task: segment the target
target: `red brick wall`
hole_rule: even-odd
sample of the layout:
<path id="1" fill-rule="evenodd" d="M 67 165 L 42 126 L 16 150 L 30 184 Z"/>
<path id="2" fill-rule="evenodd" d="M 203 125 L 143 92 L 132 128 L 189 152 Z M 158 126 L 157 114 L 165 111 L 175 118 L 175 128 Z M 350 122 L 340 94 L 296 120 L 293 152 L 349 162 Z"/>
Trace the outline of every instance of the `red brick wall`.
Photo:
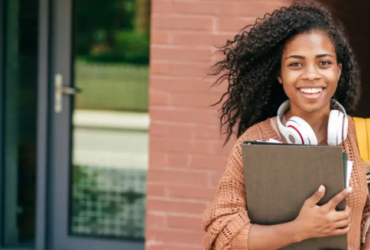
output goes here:
<path id="1" fill-rule="evenodd" d="M 203 234 L 201 224 L 202 213 L 213 196 L 218 181 L 225 167 L 232 140 L 226 147 L 222 148 L 223 137 L 219 135 L 219 124 L 216 109 L 208 107 L 220 97 L 223 86 L 209 90 L 212 78 L 203 79 L 215 58 L 212 54 L 215 50 L 214 45 L 222 45 L 244 26 L 254 22 L 255 17 L 260 17 L 281 5 L 283 1 L 271 0 L 152 0 L 151 29 L 150 111 L 150 160 L 147 183 L 146 250 L 169 250 L 202 249 Z"/>

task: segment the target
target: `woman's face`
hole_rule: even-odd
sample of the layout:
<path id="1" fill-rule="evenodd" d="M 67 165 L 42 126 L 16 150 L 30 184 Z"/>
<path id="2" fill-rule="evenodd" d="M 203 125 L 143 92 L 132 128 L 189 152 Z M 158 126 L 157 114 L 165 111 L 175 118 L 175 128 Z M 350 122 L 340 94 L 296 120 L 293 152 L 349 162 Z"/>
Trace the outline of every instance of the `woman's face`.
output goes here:
<path id="1" fill-rule="evenodd" d="M 341 72 L 342 65 L 337 63 L 335 48 L 329 37 L 323 31 L 313 31 L 311 32 L 297 35 L 286 44 L 281 60 L 281 76 L 278 77 L 279 82 L 283 85 L 284 90 L 291 102 L 291 108 L 299 112 L 312 112 L 324 109 L 330 110 L 330 100 L 336 91 Z"/>

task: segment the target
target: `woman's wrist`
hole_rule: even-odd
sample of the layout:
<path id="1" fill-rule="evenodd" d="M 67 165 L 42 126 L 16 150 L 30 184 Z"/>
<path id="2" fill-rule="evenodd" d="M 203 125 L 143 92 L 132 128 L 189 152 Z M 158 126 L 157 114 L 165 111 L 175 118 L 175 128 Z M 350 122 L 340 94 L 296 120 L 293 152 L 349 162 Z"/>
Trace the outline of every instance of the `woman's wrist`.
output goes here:
<path id="1" fill-rule="evenodd" d="M 279 249 L 298 242 L 304 240 L 303 233 L 299 229 L 300 224 L 296 221 L 292 221 L 290 222 L 268 226 L 264 225 L 252 224 L 249 233 L 248 237 L 249 245 L 249 249 L 254 250 L 258 250 Z"/>
<path id="2" fill-rule="evenodd" d="M 305 232 L 304 230 L 304 226 L 303 226 L 302 222 L 296 219 L 291 222 L 294 231 L 293 234 L 293 239 L 295 243 L 296 243 L 300 242 L 309 238 Z"/>

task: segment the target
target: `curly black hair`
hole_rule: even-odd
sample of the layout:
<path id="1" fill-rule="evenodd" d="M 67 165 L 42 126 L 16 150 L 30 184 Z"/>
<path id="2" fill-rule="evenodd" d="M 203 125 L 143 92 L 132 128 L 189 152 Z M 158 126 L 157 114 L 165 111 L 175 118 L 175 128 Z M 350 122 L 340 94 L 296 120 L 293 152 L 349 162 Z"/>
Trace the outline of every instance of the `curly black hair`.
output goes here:
<path id="1" fill-rule="evenodd" d="M 333 97 L 343 105 L 349 115 L 352 115 L 359 100 L 360 94 L 360 76 L 355 57 L 342 26 L 325 7 L 317 3 L 297 2 L 288 7 L 284 7 L 267 14 L 262 18 L 258 18 L 254 24 L 245 27 L 236 35 L 232 41 L 228 40 L 225 46 L 219 47 L 219 51 L 225 55 L 224 59 L 214 64 L 210 75 L 221 75 L 213 85 L 219 84 L 225 80 L 228 80 L 228 89 L 214 105 L 222 104 L 220 121 L 222 130 L 226 125 L 226 144 L 234 132 L 234 127 L 238 124 L 237 137 L 244 133 L 251 126 L 268 118 L 276 115 L 278 107 L 288 98 L 277 78 L 280 73 L 281 63 L 281 58 L 285 44 L 296 35 L 315 30 L 324 31 L 332 41 L 336 49 L 337 61 L 342 64 L 342 73 L 338 83 L 338 87 Z"/>

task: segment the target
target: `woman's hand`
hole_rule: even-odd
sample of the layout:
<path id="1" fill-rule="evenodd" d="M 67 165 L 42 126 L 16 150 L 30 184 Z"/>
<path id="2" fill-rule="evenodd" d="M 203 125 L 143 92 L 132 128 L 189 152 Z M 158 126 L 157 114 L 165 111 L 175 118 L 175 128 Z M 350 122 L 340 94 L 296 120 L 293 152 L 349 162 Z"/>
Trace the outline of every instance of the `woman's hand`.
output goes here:
<path id="1" fill-rule="evenodd" d="M 349 225 L 350 211 L 349 207 L 347 206 L 345 211 L 336 211 L 336 207 L 340 202 L 346 198 L 351 191 L 351 188 L 345 189 L 334 197 L 327 203 L 321 206 L 316 205 L 323 197 L 325 193 L 325 189 L 324 186 L 320 186 L 319 190 L 311 197 L 305 201 L 298 216 L 295 221 L 297 225 L 300 229 L 300 233 L 299 233 L 301 240 L 312 238 L 317 238 L 336 235 L 342 235 L 348 233 L 350 229 Z"/>

